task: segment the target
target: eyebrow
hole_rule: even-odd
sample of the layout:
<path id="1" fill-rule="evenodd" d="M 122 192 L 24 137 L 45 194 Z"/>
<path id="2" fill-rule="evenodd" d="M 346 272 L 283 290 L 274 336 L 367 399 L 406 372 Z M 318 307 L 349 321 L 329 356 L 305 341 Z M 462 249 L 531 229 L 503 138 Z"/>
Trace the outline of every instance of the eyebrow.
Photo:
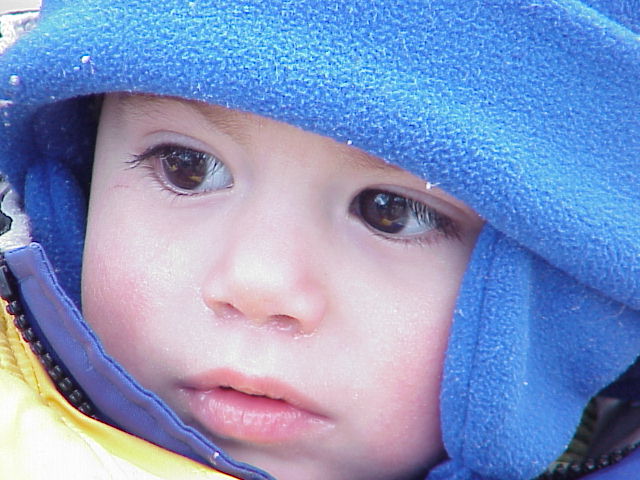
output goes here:
<path id="1" fill-rule="evenodd" d="M 365 169 L 373 169 L 379 171 L 399 172 L 403 170 L 397 166 L 387 162 L 381 158 L 376 156 L 356 147 L 346 144 L 336 142 L 332 145 L 336 150 L 337 154 L 346 162 L 351 163 L 360 168 Z"/>
<path id="2" fill-rule="evenodd" d="M 243 143 L 247 141 L 247 137 L 242 119 L 237 116 L 242 113 L 214 104 L 207 104 L 178 98 L 135 93 L 119 93 L 117 98 L 119 106 L 127 116 L 134 118 L 156 117 L 166 117 L 165 111 L 162 107 L 167 104 L 174 105 L 187 110 L 192 113 L 194 112 L 202 116 L 219 131 Z"/>
<path id="3" fill-rule="evenodd" d="M 117 99 L 119 105 L 126 114 L 135 118 L 152 116 L 156 117 L 165 115 L 162 105 L 164 103 L 176 104 L 200 115 L 218 130 L 242 144 L 247 144 L 249 140 L 245 127 L 246 117 L 250 115 L 281 123 L 280 121 L 241 111 L 228 108 L 218 105 L 183 99 L 176 97 L 167 97 L 147 94 L 119 92 Z M 353 165 L 358 168 L 382 171 L 398 172 L 403 170 L 363 150 L 348 144 L 338 142 L 326 136 L 331 142 L 331 146 L 335 153 L 344 161 Z M 303 131 L 307 133 L 314 134 L 313 132 Z"/>

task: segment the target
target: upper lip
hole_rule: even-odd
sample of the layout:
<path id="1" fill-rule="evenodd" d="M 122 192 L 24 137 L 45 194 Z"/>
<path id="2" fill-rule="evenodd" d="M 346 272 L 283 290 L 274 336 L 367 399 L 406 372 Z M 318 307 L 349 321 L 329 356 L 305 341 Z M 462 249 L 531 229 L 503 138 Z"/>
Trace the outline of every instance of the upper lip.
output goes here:
<path id="1" fill-rule="evenodd" d="M 182 385 L 185 389 L 204 392 L 219 388 L 230 388 L 238 392 L 253 396 L 261 396 L 276 400 L 283 401 L 297 408 L 323 417 L 321 406 L 311 398 L 300 392 L 290 385 L 278 379 L 244 374 L 227 368 L 219 368 L 206 371 L 187 378 Z"/>

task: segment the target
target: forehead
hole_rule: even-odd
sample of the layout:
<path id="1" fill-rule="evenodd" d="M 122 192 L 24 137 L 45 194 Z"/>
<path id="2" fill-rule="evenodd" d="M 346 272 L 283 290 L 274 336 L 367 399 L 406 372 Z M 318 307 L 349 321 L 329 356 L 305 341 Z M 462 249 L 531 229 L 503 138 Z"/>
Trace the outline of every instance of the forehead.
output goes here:
<path id="1" fill-rule="evenodd" d="M 134 121 L 147 121 L 152 118 L 157 121 L 163 119 L 172 120 L 176 113 L 196 118 L 205 122 L 241 144 L 248 143 L 251 129 L 257 127 L 283 128 L 294 132 L 298 135 L 320 138 L 320 136 L 281 122 L 258 115 L 242 111 L 231 109 L 218 105 L 177 98 L 140 94 L 117 93 L 108 95 L 108 99 L 113 99 L 118 114 Z M 321 137 L 340 159 L 352 163 L 353 167 L 399 173 L 402 169 L 360 149 L 340 143 L 326 137 Z"/>

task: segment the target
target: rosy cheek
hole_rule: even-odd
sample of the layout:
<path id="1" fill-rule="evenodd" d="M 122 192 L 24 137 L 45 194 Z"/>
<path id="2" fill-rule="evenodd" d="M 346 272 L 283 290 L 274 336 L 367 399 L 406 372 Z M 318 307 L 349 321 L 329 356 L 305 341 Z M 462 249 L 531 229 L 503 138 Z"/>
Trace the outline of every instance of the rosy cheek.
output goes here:
<path id="1" fill-rule="evenodd" d="M 441 438 L 439 408 L 439 367 L 432 370 L 430 365 L 420 371 L 411 368 L 412 375 L 401 373 L 409 362 L 398 363 L 396 368 L 387 373 L 393 375 L 395 369 L 395 377 L 381 387 L 388 390 L 384 403 L 378 406 L 378 414 L 370 425 L 375 425 L 374 430 L 368 430 L 369 434 L 366 439 L 369 444 L 368 449 L 369 455 L 374 457 L 380 468 L 393 472 L 399 465 L 403 465 L 409 470 L 417 470 L 433 464 L 443 455 L 443 448 Z"/>
<path id="2" fill-rule="evenodd" d="M 87 321 L 97 334 L 108 352 L 121 363 L 128 366 L 136 363 L 136 358 L 140 353 L 139 348 L 131 348 L 131 345 L 139 345 L 147 327 L 144 321 L 147 316 L 143 314 L 147 304 L 148 295 L 145 288 L 144 274 L 136 269 L 137 265 L 130 256 L 116 255 L 110 252 L 127 252 L 112 243 L 108 245 L 100 244 L 87 244 L 84 258 L 82 286 L 83 298 L 83 312 Z"/>
<path id="3" fill-rule="evenodd" d="M 453 300 L 440 292 L 435 293 L 435 283 L 432 289 L 432 301 L 416 305 L 413 301 L 414 308 L 399 309 L 403 320 L 395 326 L 394 333 L 388 332 L 379 352 L 380 357 L 392 359 L 372 366 L 376 371 L 377 383 L 382 393 L 379 399 L 378 412 L 385 412 L 377 418 L 377 434 L 373 437 L 373 450 L 378 452 L 378 458 L 390 466 L 401 464 L 418 466 L 432 463 L 441 457 L 443 449 L 441 440 L 439 398 L 442 370 L 453 308 Z M 412 291 L 416 298 L 424 298 L 424 292 Z M 383 443 L 375 439 L 387 439 Z"/>

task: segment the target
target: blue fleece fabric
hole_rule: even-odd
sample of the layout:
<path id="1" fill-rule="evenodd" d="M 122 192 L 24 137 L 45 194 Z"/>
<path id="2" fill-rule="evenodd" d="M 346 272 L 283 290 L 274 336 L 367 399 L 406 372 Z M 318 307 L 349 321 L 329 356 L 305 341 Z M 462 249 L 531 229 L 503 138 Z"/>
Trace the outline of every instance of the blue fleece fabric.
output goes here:
<path id="1" fill-rule="evenodd" d="M 462 286 L 447 353 L 442 396 L 442 428 L 449 459 L 431 472 L 429 479 L 525 479 L 536 475 L 566 448 L 589 398 L 612 382 L 632 364 L 640 351 L 640 28 L 640 6 L 637 1 L 601 0 L 398 1 L 384 0 L 261 0 L 165 0 L 46 0 L 42 23 L 0 59 L 0 165 L 23 197 L 34 224 L 35 238 L 45 246 L 65 288 L 78 302 L 80 262 L 94 126 L 87 101 L 75 97 L 111 91 L 145 92 L 190 98 L 255 112 L 351 143 L 431 181 L 475 208 L 487 221 Z"/>

